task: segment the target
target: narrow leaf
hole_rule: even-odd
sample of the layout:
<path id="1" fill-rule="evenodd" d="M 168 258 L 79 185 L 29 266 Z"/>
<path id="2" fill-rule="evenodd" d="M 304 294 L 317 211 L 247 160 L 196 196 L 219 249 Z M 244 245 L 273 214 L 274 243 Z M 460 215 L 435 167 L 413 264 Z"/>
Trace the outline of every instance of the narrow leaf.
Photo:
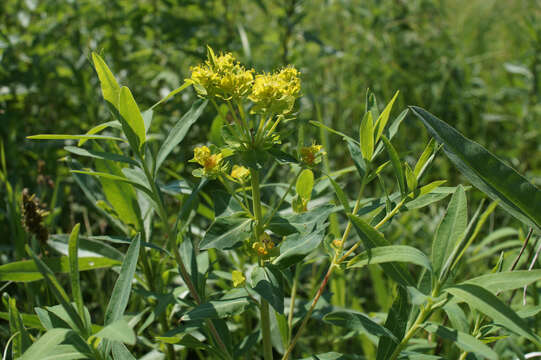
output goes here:
<path id="1" fill-rule="evenodd" d="M 92 51 L 92 57 L 95 69 L 98 75 L 100 81 L 102 93 L 105 100 L 112 104 L 114 107 L 118 107 L 118 101 L 119 97 L 120 87 L 111 71 L 102 58 L 96 53 Z"/>
<path id="2" fill-rule="evenodd" d="M 133 97 L 131 92 L 128 87 L 123 86 L 120 90 L 119 99 L 119 105 L 118 107 L 119 113 L 126 122 L 137 136 L 139 141 L 139 148 L 146 140 L 146 134 L 144 121 L 138 106 Z"/>
<path id="3" fill-rule="evenodd" d="M 377 247 L 386 246 L 390 245 L 383 235 L 359 217 L 351 214 L 348 214 L 349 219 L 351 220 L 366 249 L 371 249 Z M 406 286 L 414 286 L 414 282 L 407 269 L 401 264 L 395 262 L 391 263 L 384 263 L 380 264 L 385 273 L 397 282 Z"/>
<path id="4" fill-rule="evenodd" d="M 69 329 L 51 329 L 39 338 L 23 355 L 19 360 L 28 360 L 43 359 L 45 354 L 46 355 L 51 352 L 55 346 L 63 342 L 67 337 L 71 333 L 73 333 L 73 331 Z"/>
<path id="5" fill-rule="evenodd" d="M 475 309 L 491 318 L 497 323 L 511 331 L 527 338 L 539 345 L 541 339 L 529 329 L 525 321 L 521 318 L 510 308 L 492 293 L 479 286 L 471 284 L 460 284 L 445 289 L 444 291 L 450 293 L 460 300 L 466 302 L 470 307 Z"/>
<path id="6" fill-rule="evenodd" d="M 324 229 L 306 234 L 301 234 L 297 233 L 286 237 L 279 247 L 280 254 L 271 262 L 281 268 L 286 268 L 299 262 L 310 253 L 319 246 L 324 237 Z"/>
<path id="7" fill-rule="evenodd" d="M 122 318 L 129 299 L 131 289 L 132 281 L 135 275 L 136 268 L 141 241 L 141 237 L 138 233 L 133 239 L 131 244 L 128 249 L 124 260 L 121 267 L 119 276 L 115 284 L 106 310 L 104 324 L 108 325 Z"/>
<path id="8" fill-rule="evenodd" d="M 346 329 L 369 334 L 380 337 L 381 335 L 389 338 L 396 343 L 397 339 L 393 333 L 367 316 L 358 312 L 348 311 L 334 311 L 324 316 L 323 319 L 326 322 L 336 326 L 345 327 Z"/>
<path id="9" fill-rule="evenodd" d="M 207 101 L 197 100 L 192 106 L 188 112 L 180 119 L 176 123 L 169 133 L 166 139 L 163 143 L 158 153 L 156 163 L 156 174 L 163 162 L 171 152 L 184 138 L 191 126 L 199 119 L 208 102 Z"/>
<path id="10" fill-rule="evenodd" d="M 296 191 L 299 196 L 306 201 L 311 199 L 311 194 L 313 189 L 314 183 L 314 177 L 313 172 L 309 169 L 304 169 L 300 174 L 297 179 L 296 184 Z"/>
<path id="11" fill-rule="evenodd" d="M 394 103 L 396 99 L 399 94 L 398 90 L 393 97 L 386 106 L 382 112 L 379 116 L 376 122 L 377 128 L 376 141 L 378 141 L 382 135 L 389 118 Z"/>
<path id="12" fill-rule="evenodd" d="M 358 268 L 373 264 L 378 264 L 392 262 L 407 262 L 419 265 L 431 271 L 431 264 L 427 256 L 422 252 L 414 247 L 402 245 L 393 245 L 387 246 L 375 247 L 361 253 L 349 261 L 347 265 L 348 268 Z"/>
<path id="13" fill-rule="evenodd" d="M 499 359 L 498 354 L 480 340 L 466 333 L 461 332 L 454 329 L 446 328 L 448 327 L 428 322 L 420 326 L 426 331 L 432 333 L 452 342 L 458 346 L 462 350 L 466 352 L 471 352 L 488 359 L 493 360 Z"/>
<path id="14" fill-rule="evenodd" d="M 533 270 L 519 270 L 500 272 L 483 275 L 463 282 L 462 284 L 473 284 L 481 287 L 495 294 L 501 292 L 521 288 L 537 281 L 541 280 L 541 269 L 537 269 Z"/>
<path id="15" fill-rule="evenodd" d="M 281 275 L 278 270 L 268 267 L 259 267 L 258 265 L 252 273 L 252 288 L 275 309 L 278 313 L 283 314 L 284 310 L 284 295 L 282 289 Z"/>
<path id="16" fill-rule="evenodd" d="M 397 295 L 388 313 L 384 327 L 390 330 L 398 341 L 401 341 L 404 337 L 411 308 L 411 306 L 408 301 L 408 292 L 401 286 L 397 286 Z M 388 337 L 383 337 L 379 339 L 376 360 L 385 360 L 389 359 L 391 355 L 399 344 Z"/>
<path id="17" fill-rule="evenodd" d="M 401 164 L 398 154 L 394 147 L 386 137 L 382 136 L 383 141 L 387 151 L 396 176 L 401 194 L 406 195 L 405 178 L 404 171 Z"/>
<path id="18" fill-rule="evenodd" d="M 468 139 L 452 127 L 421 108 L 417 107 L 410 107 L 413 111 L 425 125 L 431 135 L 444 145 L 444 151 L 449 158 L 474 186 L 478 188 L 494 200 L 499 200 L 502 207 L 512 215 L 529 226 L 541 231 L 541 191 L 513 169 L 500 160 L 482 146 Z"/>
<path id="19" fill-rule="evenodd" d="M 106 326 L 96 333 L 93 336 L 123 343 L 131 345 L 135 344 L 136 338 L 135 332 L 125 320 L 121 319 L 114 322 Z"/>
<path id="20" fill-rule="evenodd" d="M 361 152 L 363 157 L 366 161 L 370 161 L 374 152 L 374 127 L 373 120 L 371 112 L 367 112 L 364 117 L 361 123 L 360 132 L 360 136 Z"/>
<path id="21" fill-rule="evenodd" d="M 216 218 L 215 220 L 205 234 L 203 239 L 200 244 L 200 249 L 206 249 L 215 248 L 220 250 L 224 250 L 233 248 L 246 239 L 249 235 L 250 225 L 252 220 L 242 216 L 235 215 L 231 216 Z"/>
<path id="22" fill-rule="evenodd" d="M 84 319 L 84 306 L 80 284 L 79 271 L 78 253 L 79 239 L 79 230 L 81 224 L 77 223 L 72 230 L 69 239 L 68 247 L 69 251 L 69 262 L 70 270 L 69 272 L 71 285 L 72 295 L 74 301 L 77 307 L 78 312 L 81 319 Z"/>
<path id="23" fill-rule="evenodd" d="M 447 212 L 438 227 L 432 247 L 432 262 L 435 274 L 440 275 L 446 262 L 451 255 L 454 249 L 463 236 L 467 226 L 467 200 L 463 186 L 458 186 L 452 197 L 447 209 Z"/>
<path id="24" fill-rule="evenodd" d="M 89 139 L 103 140 L 126 141 L 121 138 L 103 135 L 80 135 L 58 134 L 41 134 L 37 135 L 27 136 L 27 139 L 40 140 L 91 140 Z"/>

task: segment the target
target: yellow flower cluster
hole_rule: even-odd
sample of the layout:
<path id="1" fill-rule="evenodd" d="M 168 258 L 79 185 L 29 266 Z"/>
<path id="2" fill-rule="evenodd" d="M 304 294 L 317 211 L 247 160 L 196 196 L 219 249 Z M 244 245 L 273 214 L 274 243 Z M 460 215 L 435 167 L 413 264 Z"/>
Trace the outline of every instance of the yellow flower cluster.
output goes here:
<path id="1" fill-rule="evenodd" d="M 206 146 L 202 146 L 194 149 L 194 158 L 189 161 L 191 162 L 195 162 L 202 166 L 204 175 L 215 175 L 222 170 L 223 153 L 212 154 L 210 149 Z"/>
<path id="2" fill-rule="evenodd" d="M 301 161 L 310 166 L 312 166 L 320 162 L 321 158 L 321 156 L 325 154 L 325 152 L 321 152 L 322 147 L 323 146 L 314 144 L 312 145 L 307 147 L 303 147 L 300 149 Z"/>
<path id="3" fill-rule="evenodd" d="M 245 167 L 244 166 L 234 165 L 230 174 L 232 178 L 240 182 L 245 182 L 243 181 L 247 180 L 250 175 L 250 171 Z"/>
<path id="4" fill-rule="evenodd" d="M 300 92 L 300 82 L 299 73 L 294 67 L 288 66 L 277 73 L 269 74 L 261 74 L 256 76 L 252 90 L 249 98 L 255 105 L 253 109 L 254 112 L 268 112 L 276 114 L 285 114 L 292 110 L 294 103 Z"/>
<path id="5" fill-rule="evenodd" d="M 260 236 L 259 241 L 253 243 L 252 247 L 259 256 L 264 256 L 268 255 L 270 250 L 274 248 L 274 244 L 267 233 L 262 233 Z"/>
<path id="6" fill-rule="evenodd" d="M 247 70 L 241 65 L 236 60 L 231 53 L 222 54 L 216 57 L 209 47 L 209 59 L 202 64 L 190 68 L 191 72 L 191 80 L 199 96 L 204 97 L 211 97 L 215 96 L 226 100 L 235 99 L 239 99 L 245 96 L 250 92 L 254 79 L 253 74 L 254 70 Z"/>
<path id="7" fill-rule="evenodd" d="M 288 113 L 292 110 L 295 100 L 299 97 L 301 86 L 298 70 L 291 66 L 285 68 L 278 72 L 270 74 L 259 74 L 254 77 L 254 69 L 247 70 L 237 61 L 231 53 L 221 54 L 217 57 L 209 46 L 208 51 L 208 60 L 201 64 L 191 68 L 191 78 L 189 79 L 201 98 L 216 97 L 226 100 L 238 100 L 247 96 L 254 104 L 252 111 L 280 115 Z"/>

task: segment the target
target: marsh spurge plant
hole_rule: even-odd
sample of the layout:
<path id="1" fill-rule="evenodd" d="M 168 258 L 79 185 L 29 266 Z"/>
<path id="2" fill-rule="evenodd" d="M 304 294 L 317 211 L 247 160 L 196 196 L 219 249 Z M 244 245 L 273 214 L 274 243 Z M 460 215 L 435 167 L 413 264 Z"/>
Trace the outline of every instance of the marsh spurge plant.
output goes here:
<path id="1" fill-rule="evenodd" d="M 76 139 L 79 145 L 64 148 L 71 154 L 91 158 L 95 169 L 84 169 L 75 159 L 67 159 L 73 175 L 91 202 L 124 237 L 82 237 L 77 224 L 69 237 L 50 236 L 49 245 L 64 240 L 68 246 L 67 258 L 45 258 L 26 247 L 33 261 L 4 265 L 2 280 L 23 281 L 43 280 L 59 305 L 36 308 L 37 317 L 19 313 L 14 299 L 6 299 L 12 335 L 11 352 L 24 359 L 51 358 L 69 352 L 70 358 L 133 359 L 132 353 L 164 352 L 168 359 L 191 357 L 222 359 L 290 359 L 315 353 L 304 339 L 310 335 L 310 324 L 318 321 L 336 327 L 336 333 L 362 334 L 358 346 L 366 356 L 380 360 L 433 358 L 492 359 L 515 356 L 526 349 L 541 345 L 539 336 L 531 330 L 527 320 L 537 308 L 527 307 L 517 314 L 518 301 L 511 302 L 515 290 L 541 280 L 541 270 L 518 270 L 519 255 L 512 264 L 502 258 L 492 272 L 475 278 L 464 278 L 465 258 L 497 204 L 532 229 L 523 240 L 525 249 L 541 227 L 541 191 L 494 156 L 421 108 L 411 107 L 433 137 L 414 164 L 406 163 L 391 141 L 410 110 L 405 110 L 392 120 L 390 115 L 398 92 L 381 111 L 373 94 L 367 93 L 365 114 L 358 124 L 359 132 L 347 136 L 318 121 L 310 122 L 325 134 L 340 138 L 354 165 L 344 169 L 330 169 L 330 155 L 317 142 L 290 145 L 288 128 L 295 127 L 295 101 L 301 94 L 300 74 L 292 65 L 268 74 L 244 68 L 231 54 L 216 54 L 209 48 L 207 61 L 191 69 L 191 76 L 183 85 L 145 112 L 141 112 L 129 89 L 120 85 L 99 55 L 92 56 L 104 98 L 113 118 L 82 135 L 36 135 L 33 139 Z M 391 308 L 382 308 L 383 316 L 369 316 L 357 305 L 350 309 L 331 305 L 319 306 L 335 274 L 361 272 L 376 265 L 393 287 Z M 218 115 L 218 143 L 193 147 L 193 175 L 201 180 L 193 186 L 185 179 L 164 185 L 162 165 L 210 103 Z M 433 236 L 430 254 L 405 243 L 391 243 L 386 235 L 404 214 L 444 199 L 451 195 L 446 211 Z M 82 295 L 79 271 L 121 265 L 101 325 L 93 323 Z M 467 192 L 470 186 L 444 187 L 444 180 L 425 183 L 424 177 L 437 152 L 441 149 L 473 185 L 495 200 L 484 208 L 483 203 L 468 219 Z M 177 121 L 160 144 L 150 135 L 153 113 L 158 105 L 192 85 L 200 99 Z M 101 244 L 96 258 L 77 257 L 82 244 Z M 127 243 L 128 251 L 116 259 L 108 242 Z M 69 273 L 71 297 L 52 271 Z M 317 359 L 351 358 L 329 350 Z M 91 192 L 91 179 L 98 179 L 104 194 Z M 204 232 L 199 231 L 206 218 L 213 221 Z M 30 334 L 28 327 L 44 332 L 39 338 Z M 538 303 L 538 293 L 531 293 L 528 302 Z M 22 268 L 33 269 L 32 275 L 20 276 Z"/>

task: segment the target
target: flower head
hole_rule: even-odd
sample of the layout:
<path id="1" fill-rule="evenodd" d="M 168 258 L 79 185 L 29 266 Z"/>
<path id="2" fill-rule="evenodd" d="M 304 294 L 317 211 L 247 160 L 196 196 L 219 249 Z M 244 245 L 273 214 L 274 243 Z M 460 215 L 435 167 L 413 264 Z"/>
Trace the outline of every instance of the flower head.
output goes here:
<path id="1" fill-rule="evenodd" d="M 322 147 L 321 145 L 312 144 L 312 145 L 307 147 L 303 147 L 300 149 L 300 153 L 302 162 L 309 166 L 313 166 L 321 161 L 321 156 L 325 154 L 325 152 L 321 151 Z"/>
<path id="2" fill-rule="evenodd" d="M 190 68 L 192 74 L 190 79 L 200 97 L 211 97 L 215 96 L 227 100 L 234 98 L 237 99 L 244 97 L 250 92 L 253 82 L 253 69 L 247 70 L 239 64 L 231 53 L 221 54 L 217 57 L 209 46 L 209 51 L 208 60 L 197 66 Z"/>
<path id="3" fill-rule="evenodd" d="M 260 236 L 258 241 L 253 244 L 252 247 L 256 252 L 260 256 L 264 256 L 268 255 L 270 250 L 274 248 L 274 244 L 271 239 L 269 235 L 267 233 L 263 232 Z"/>
<path id="4" fill-rule="evenodd" d="M 209 176 L 213 176 L 218 174 L 223 170 L 223 166 L 222 162 L 223 158 L 223 153 L 212 154 L 210 149 L 206 146 L 202 146 L 194 149 L 194 158 L 189 161 L 191 162 L 195 162 L 203 167 L 202 171 L 203 171 L 202 175 Z"/>
<path id="5" fill-rule="evenodd" d="M 246 167 L 237 165 L 234 165 L 231 172 L 231 177 L 236 180 L 242 182 L 243 182 L 250 176 L 250 172 Z"/>
<path id="6" fill-rule="evenodd" d="M 300 92 L 300 82 L 299 73 L 295 68 L 290 66 L 283 69 L 277 73 L 269 74 L 261 74 L 256 76 L 249 99 L 255 104 L 253 112 L 270 112 L 276 114 L 286 114 L 292 110 L 294 103 Z"/>

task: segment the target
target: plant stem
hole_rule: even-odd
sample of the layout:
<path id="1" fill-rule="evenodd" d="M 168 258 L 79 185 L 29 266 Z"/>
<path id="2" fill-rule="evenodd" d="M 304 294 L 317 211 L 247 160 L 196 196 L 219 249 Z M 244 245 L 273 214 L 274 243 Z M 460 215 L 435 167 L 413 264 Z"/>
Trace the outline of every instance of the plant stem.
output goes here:
<path id="1" fill-rule="evenodd" d="M 159 215 L 164 225 L 168 229 L 167 234 L 169 243 L 169 247 L 179 268 L 180 274 L 183 280 L 188 288 L 191 295 L 199 306 L 202 302 L 197 290 L 191 280 L 180 254 L 173 231 L 174 228 L 168 226 L 168 216 L 159 190 L 152 175 L 149 170 L 144 160 L 139 161 L 142 165 L 145 175 L 150 186 L 154 199 L 158 205 Z M 214 338 L 215 341 L 224 353 L 230 359 L 231 357 L 225 345 L 217 331 L 213 323 L 210 320 L 206 322 L 209 329 Z"/>
<path id="2" fill-rule="evenodd" d="M 255 216 L 255 241 L 259 241 L 260 236 L 263 228 L 263 221 L 261 205 L 261 201 L 259 177 L 259 171 L 252 168 L 250 168 L 252 191 L 253 212 Z M 261 298 L 260 309 L 260 314 L 262 331 L 263 341 L 263 352 L 265 360 L 273 360 L 270 330 L 269 304 L 265 299 Z M 263 266 L 263 262 L 260 258 L 260 265 Z"/>
<path id="3" fill-rule="evenodd" d="M 295 336 L 289 345 L 287 349 L 282 358 L 282 360 L 287 360 L 289 357 L 308 321 L 316 305 L 324 290 L 327 283 L 335 268 L 340 262 L 338 259 L 339 252 L 343 246 L 346 240 L 349 235 L 352 225 L 351 220 L 349 220 L 345 230 L 342 237 L 341 242 L 340 250 L 337 250 L 336 254 L 332 260 L 327 272 L 312 302 L 310 309 L 304 317 L 300 326 Z M 359 210 L 360 202 L 366 183 L 364 178 L 362 179 L 361 187 L 353 211 L 354 215 Z"/>
<path id="4" fill-rule="evenodd" d="M 419 327 L 425 320 L 431 310 L 431 305 L 427 305 L 427 307 L 422 307 L 414 323 L 410 328 L 404 337 L 395 349 L 391 356 L 388 360 L 395 360 L 398 356 L 402 350 L 407 344 L 409 341 L 415 334 Z"/>

